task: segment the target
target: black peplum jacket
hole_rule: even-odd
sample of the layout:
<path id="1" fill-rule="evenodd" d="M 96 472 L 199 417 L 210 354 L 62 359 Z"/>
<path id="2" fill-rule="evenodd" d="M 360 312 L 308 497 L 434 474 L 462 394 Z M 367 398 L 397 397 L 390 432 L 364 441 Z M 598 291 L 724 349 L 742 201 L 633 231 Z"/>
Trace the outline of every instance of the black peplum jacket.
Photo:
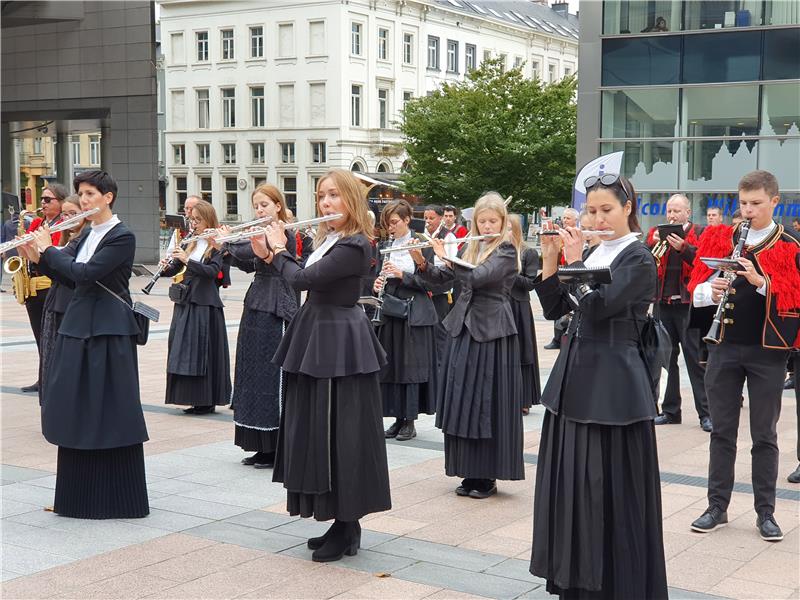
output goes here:
<path id="1" fill-rule="evenodd" d="M 414 298 L 409 309 L 408 324 L 413 327 L 426 326 L 432 326 L 438 324 L 438 318 L 435 307 L 429 293 L 431 286 L 422 278 L 418 269 L 413 273 L 404 272 L 402 279 L 396 278 L 388 278 L 384 292 L 405 299 Z M 428 268 L 432 267 L 434 254 L 432 248 L 424 248 L 422 253 L 428 263 Z M 377 267 L 377 273 L 381 271 L 384 260 L 379 260 Z M 416 238 L 412 236 L 412 242 L 425 241 L 421 238 Z"/>
<path id="2" fill-rule="evenodd" d="M 208 257 L 204 258 L 202 262 L 190 259 L 187 263 L 182 283 L 188 286 L 185 299 L 187 303 L 202 306 L 212 306 L 220 308 L 224 307 L 219 294 L 219 288 L 223 282 L 224 258 L 222 251 L 213 249 Z M 163 271 L 162 275 L 167 277 L 176 275 L 182 268 L 184 264 L 179 261 L 173 261 L 172 265 Z"/>
<path id="3" fill-rule="evenodd" d="M 504 241 L 484 262 L 472 270 L 453 263 L 453 268 L 429 266 L 426 272 L 422 273 L 422 279 L 437 284 L 443 284 L 448 281 L 454 281 L 460 284 L 460 295 L 442 324 L 452 337 L 458 337 L 465 326 L 475 341 L 486 342 L 517 334 L 516 326 L 509 298 L 510 290 L 514 280 L 513 275 L 518 272 L 517 252 L 513 245 Z"/>
<path id="4" fill-rule="evenodd" d="M 611 263 L 612 282 L 600 286 L 594 291 L 582 297 L 571 321 L 566 337 L 543 392 L 541 402 L 550 411 L 577 422 L 607 425 L 625 425 L 655 418 L 656 412 L 648 370 L 639 349 L 639 335 L 657 288 L 657 272 L 651 253 L 642 242 L 635 241 L 621 251 Z M 544 280 L 539 279 L 535 285 L 546 319 L 554 320 L 572 311 L 574 307 L 569 298 L 569 287 L 553 275 Z M 570 266 L 584 266 L 581 261 Z"/>
<path id="5" fill-rule="evenodd" d="M 229 253 L 232 265 L 246 273 L 255 273 L 254 278 L 245 295 L 244 302 L 245 309 L 272 314 L 287 322 L 293 318 L 298 309 L 297 294 L 274 266 L 266 263 L 253 252 L 250 241 L 227 244 L 222 248 Z M 290 235 L 287 238 L 286 251 L 295 256 L 296 236 Z"/>
<path id="6" fill-rule="evenodd" d="M 512 299 L 523 302 L 530 301 L 529 293 L 534 289 L 534 285 L 540 266 L 539 256 L 537 251 L 531 248 L 525 248 L 521 254 L 521 268 L 515 279 L 510 291 L 510 295 Z"/>
<path id="7" fill-rule="evenodd" d="M 65 310 L 70 316 L 62 321 L 58 333 L 74 338 L 83 339 L 103 335 L 115 335 L 130 336 L 138 334 L 139 329 L 131 310 L 96 284 L 97 280 L 131 304 L 128 284 L 133 262 L 136 243 L 134 235 L 123 223 L 119 223 L 104 236 L 90 261 L 86 263 L 74 262 L 79 249 L 91 230 L 88 226 L 82 233 L 63 248 L 50 247 L 42 254 L 39 265 L 40 272 L 75 290 Z"/>
<path id="8" fill-rule="evenodd" d="M 357 303 L 362 291 L 365 279 L 369 277 L 374 249 L 367 236 L 360 234 L 340 238 L 320 260 L 305 268 L 301 267 L 292 253 L 286 251 L 276 254 L 272 264 L 290 284 L 295 291 L 308 291 L 307 299 L 287 328 L 272 362 L 289 372 L 321 379 L 376 373 L 386 364 L 386 355 L 377 338 L 369 319 Z"/>

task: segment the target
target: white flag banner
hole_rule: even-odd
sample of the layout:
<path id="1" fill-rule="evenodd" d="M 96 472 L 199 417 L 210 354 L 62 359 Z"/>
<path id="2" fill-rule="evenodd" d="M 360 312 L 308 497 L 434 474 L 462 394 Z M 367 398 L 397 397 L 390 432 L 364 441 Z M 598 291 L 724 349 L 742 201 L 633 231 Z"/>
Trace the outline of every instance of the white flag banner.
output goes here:
<path id="1" fill-rule="evenodd" d="M 588 163 L 581 169 L 576 177 L 573 189 L 573 199 L 572 206 L 579 211 L 583 210 L 586 199 L 586 189 L 584 185 L 585 180 L 592 176 L 598 176 L 609 173 L 619 174 L 622 168 L 623 150 L 598 157 Z"/>

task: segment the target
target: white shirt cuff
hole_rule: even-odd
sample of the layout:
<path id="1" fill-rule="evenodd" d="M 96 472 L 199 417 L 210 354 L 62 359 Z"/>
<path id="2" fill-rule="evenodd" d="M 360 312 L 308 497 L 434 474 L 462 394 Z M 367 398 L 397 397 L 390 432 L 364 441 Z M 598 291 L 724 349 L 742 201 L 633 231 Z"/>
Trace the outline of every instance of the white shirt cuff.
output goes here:
<path id="1" fill-rule="evenodd" d="M 757 292 L 763 296 L 766 296 L 766 291 L 767 287 L 766 285 L 766 281 L 765 279 L 765 283 L 756 290 Z"/>
<path id="2" fill-rule="evenodd" d="M 695 289 L 693 295 L 693 305 L 698 308 L 717 305 L 717 303 L 713 301 L 712 292 L 712 288 L 710 282 L 705 282 L 698 285 Z"/>

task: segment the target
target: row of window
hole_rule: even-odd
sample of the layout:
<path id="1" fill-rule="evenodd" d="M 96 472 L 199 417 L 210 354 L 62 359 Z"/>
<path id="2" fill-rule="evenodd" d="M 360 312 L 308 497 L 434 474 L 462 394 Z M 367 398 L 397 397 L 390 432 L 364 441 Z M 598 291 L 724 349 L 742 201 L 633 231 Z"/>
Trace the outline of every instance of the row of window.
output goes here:
<path id="1" fill-rule="evenodd" d="M 226 218 L 233 218 L 239 215 L 238 177 L 223 176 L 222 181 L 222 187 L 224 194 Z M 297 214 L 297 178 L 293 176 L 282 176 L 279 182 L 288 208 Z M 182 207 L 189 193 L 188 182 L 188 176 L 177 176 L 173 178 L 175 195 L 178 207 Z M 208 176 L 197 177 L 197 191 L 191 192 L 212 203 L 212 184 L 213 178 Z M 267 181 L 265 177 L 255 177 L 253 181 L 254 189 Z M 315 176 L 314 184 L 317 178 Z"/>
<path id="2" fill-rule="evenodd" d="M 795 0 L 715 0 L 710 2 L 675 0 L 605 0 L 603 7 L 603 33 L 607 35 L 650 33 L 660 32 L 750 27 L 800 24 L 800 3 Z"/>
<path id="3" fill-rule="evenodd" d="M 89 165 L 100 165 L 100 136 L 96 135 L 89 136 Z M 79 140 L 73 140 L 70 142 L 72 163 L 73 166 L 79 166 L 84 164 L 81 154 L 81 144 Z"/>
<path id="4" fill-rule="evenodd" d="M 327 142 L 313 141 L 310 144 L 310 162 L 314 164 L 323 164 L 327 162 Z M 296 142 L 279 142 L 280 164 L 296 164 Z M 262 142 L 250 142 L 250 164 L 257 165 L 266 164 L 266 144 Z M 233 142 L 224 142 L 220 144 L 222 155 L 222 165 L 237 165 L 237 144 Z M 206 143 L 196 143 L 197 159 L 196 165 L 211 165 L 211 143 Z M 172 144 L 174 165 L 187 165 L 186 144 Z"/>
<path id="5" fill-rule="evenodd" d="M 800 28 L 749 31 L 701 35 L 655 36 L 640 38 L 618 38 L 604 39 L 602 46 L 602 86 L 658 85 L 792 79 L 800 79 Z"/>

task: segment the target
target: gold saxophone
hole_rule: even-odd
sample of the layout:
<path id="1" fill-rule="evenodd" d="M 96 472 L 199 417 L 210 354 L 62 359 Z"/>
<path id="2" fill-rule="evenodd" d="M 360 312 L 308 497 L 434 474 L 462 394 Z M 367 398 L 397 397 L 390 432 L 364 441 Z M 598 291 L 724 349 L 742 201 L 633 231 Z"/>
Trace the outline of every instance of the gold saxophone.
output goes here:
<path id="1" fill-rule="evenodd" d="M 36 296 L 40 290 L 48 289 L 51 285 L 51 280 L 45 276 L 41 276 L 31 277 L 27 259 L 19 255 L 8 258 L 4 263 L 3 266 L 4 271 L 12 276 L 12 288 L 18 304 L 24 304 L 29 297 Z M 17 235 L 22 236 L 26 234 L 24 222 L 25 215 L 28 211 L 24 210 L 20 212 Z"/>

